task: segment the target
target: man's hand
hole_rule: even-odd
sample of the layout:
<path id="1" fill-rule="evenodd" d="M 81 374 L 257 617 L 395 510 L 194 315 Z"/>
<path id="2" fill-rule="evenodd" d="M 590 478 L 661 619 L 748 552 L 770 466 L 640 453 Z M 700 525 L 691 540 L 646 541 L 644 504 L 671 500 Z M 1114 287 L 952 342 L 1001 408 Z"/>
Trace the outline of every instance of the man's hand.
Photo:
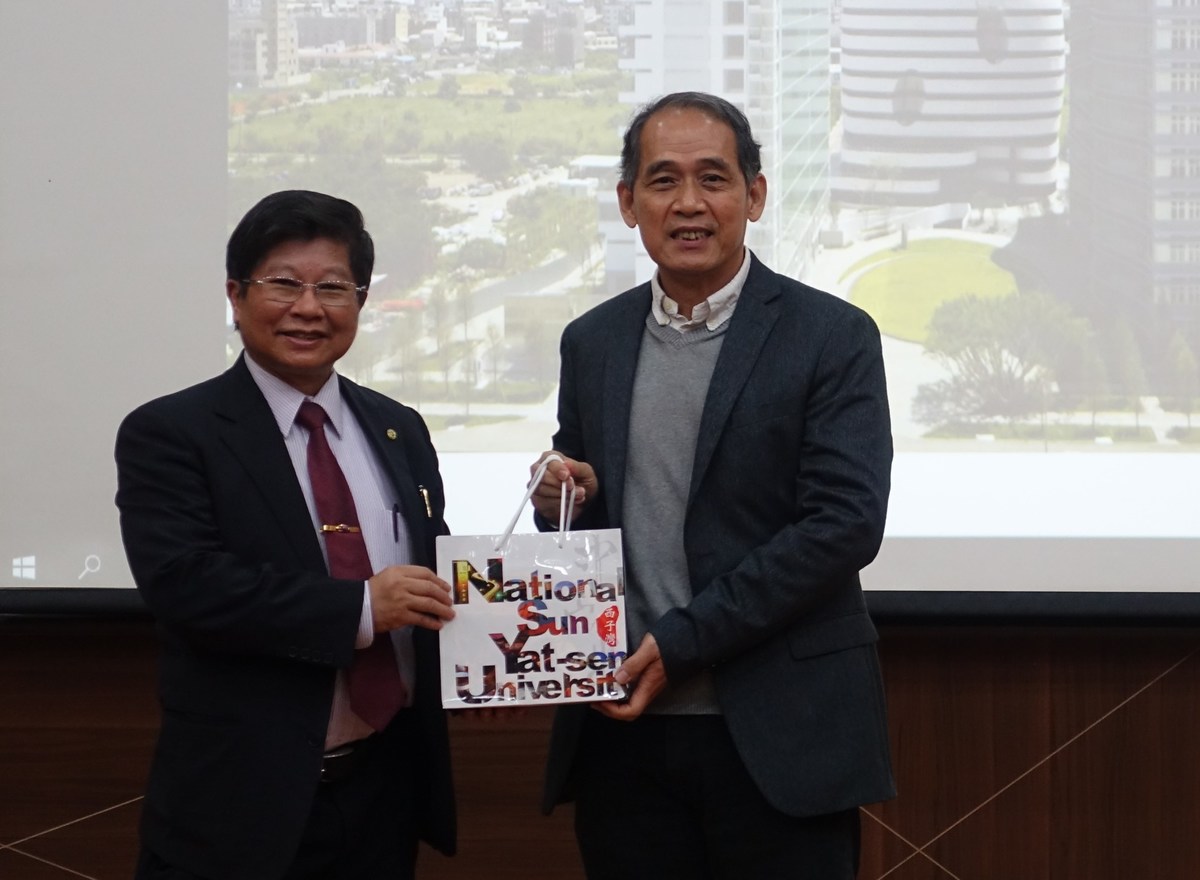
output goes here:
<path id="1" fill-rule="evenodd" d="M 551 524 L 559 521 L 561 486 L 567 482 L 569 491 L 573 484 L 575 496 L 572 521 L 580 515 L 587 504 L 599 494 L 599 486 L 595 471 L 588 463 L 571 459 L 552 450 L 543 453 L 530 468 L 531 476 L 535 474 L 541 463 L 549 455 L 559 455 L 563 461 L 551 461 L 531 500 L 538 513 Z"/>
<path id="2" fill-rule="evenodd" d="M 384 569 L 368 580 L 373 622 L 375 632 L 385 632 L 407 625 L 413 625 L 440 631 L 444 622 L 454 617 L 450 585 L 428 568 L 412 565 L 396 565 Z"/>
<path id="3" fill-rule="evenodd" d="M 627 702 L 597 702 L 592 705 L 606 717 L 614 720 L 631 721 L 639 717 L 668 684 L 657 642 L 651 634 L 647 634 L 634 654 L 628 656 L 615 674 L 616 681 L 631 689 L 631 696 Z"/>

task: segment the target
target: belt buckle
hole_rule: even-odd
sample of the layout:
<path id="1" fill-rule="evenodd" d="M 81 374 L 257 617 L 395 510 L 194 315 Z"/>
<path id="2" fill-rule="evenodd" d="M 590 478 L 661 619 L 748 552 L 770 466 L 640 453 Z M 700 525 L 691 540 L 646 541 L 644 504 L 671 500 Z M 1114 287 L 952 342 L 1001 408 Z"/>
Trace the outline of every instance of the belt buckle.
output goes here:
<path id="1" fill-rule="evenodd" d="M 346 778 L 354 762 L 354 757 L 356 749 L 356 744 L 348 744 L 339 747 L 323 755 L 319 780 L 325 783 L 336 782 Z"/>

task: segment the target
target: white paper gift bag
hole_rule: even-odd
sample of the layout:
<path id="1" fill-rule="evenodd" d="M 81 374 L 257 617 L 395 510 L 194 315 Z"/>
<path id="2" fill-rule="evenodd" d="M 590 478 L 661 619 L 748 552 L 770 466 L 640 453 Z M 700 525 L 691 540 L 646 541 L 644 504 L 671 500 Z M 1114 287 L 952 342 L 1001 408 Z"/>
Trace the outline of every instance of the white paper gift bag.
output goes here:
<path id="1" fill-rule="evenodd" d="M 620 529 L 569 531 L 570 509 L 565 486 L 558 533 L 512 534 L 521 512 L 540 480 L 549 458 L 541 466 L 504 535 L 437 537 L 437 573 L 452 585 L 455 615 L 440 631 L 442 705 L 448 708 L 548 705 L 623 698 L 627 691 L 612 678 L 627 652 L 622 544 Z"/>

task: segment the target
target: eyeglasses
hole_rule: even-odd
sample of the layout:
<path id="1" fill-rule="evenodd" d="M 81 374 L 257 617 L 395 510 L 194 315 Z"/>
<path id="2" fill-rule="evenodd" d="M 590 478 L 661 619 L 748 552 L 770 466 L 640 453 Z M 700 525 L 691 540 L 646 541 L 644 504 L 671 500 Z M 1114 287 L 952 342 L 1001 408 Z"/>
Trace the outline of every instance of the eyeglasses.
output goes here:
<path id="1" fill-rule="evenodd" d="M 366 293 L 367 286 L 358 286 L 348 281 L 328 281 L 316 283 L 306 283 L 290 277 L 267 277 L 259 279 L 243 279 L 242 283 L 261 286 L 266 300 L 282 304 L 293 304 L 299 300 L 306 289 L 311 288 L 317 300 L 322 306 L 339 308 L 348 306 L 358 297 Z"/>

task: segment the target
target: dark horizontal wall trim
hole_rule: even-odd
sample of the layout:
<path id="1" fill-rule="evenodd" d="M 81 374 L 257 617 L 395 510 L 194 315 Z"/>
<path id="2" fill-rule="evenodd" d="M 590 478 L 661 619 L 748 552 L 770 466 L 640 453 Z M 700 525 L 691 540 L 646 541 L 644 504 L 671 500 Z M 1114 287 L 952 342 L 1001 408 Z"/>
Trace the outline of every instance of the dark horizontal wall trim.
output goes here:
<path id="1" fill-rule="evenodd" d="M 131 587 L 98 589 L 80 588 L 0 588 L 0 619 L 6 615 L 65 616 L 116 616 L 145 615 L 149 613 L 137 590 Z"/>
<path id="2" fill-rule="evenodd" d="M 1177 625 L 1200 623 L 1200 593 L 1141 593 L 916 591 L 877 591 L 867 592 L 868 606 L 874 619 L 881 623 L 921 622 L 994 624 L 998 623 L 1091 625 L 1096 624 L 1144 625 L 1148 624 Z"/>
<path id="3" fill-rule="evenodd" d="M 1200 625 L 1200 593 L 1184 593 L 903 591 L 874 590 L 866 592 L 868 606 L 873 618 L 880 623 L 998 624 L 1133 625 Z M 70 617 L 146 617 L 149 613 L 135 589 L 39 588 L 1 588 L 0 593 L 0 623 L 5 616 Z"/>

